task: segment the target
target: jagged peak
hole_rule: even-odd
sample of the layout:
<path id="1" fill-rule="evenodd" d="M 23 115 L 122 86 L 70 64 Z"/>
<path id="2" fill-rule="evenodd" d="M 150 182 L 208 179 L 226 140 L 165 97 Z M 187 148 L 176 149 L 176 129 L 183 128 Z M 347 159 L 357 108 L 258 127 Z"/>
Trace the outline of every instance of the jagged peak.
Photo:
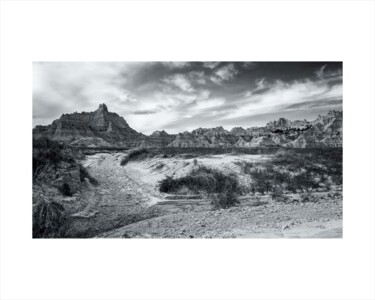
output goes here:
<path id="1" fill-rule="evenodd" d="M 103 104 L 99 104 L 98 110 L 102 110 L 103 111 L 108 112 L 108 109 L 105 103 L 101 103 Z"/>
<path id="2" fill-rule="evenodd" d="M 330 110 L 327 115 L 330 116 L 334 116 L 342 114 L 342 111 L 336 110 Z"/>
<path id="3" fill-rule="evenodd" d="M 168 136 L 169 134 L 164 130 L 156 130 L 158 131 L 154 131 L 150 136 Z"/>

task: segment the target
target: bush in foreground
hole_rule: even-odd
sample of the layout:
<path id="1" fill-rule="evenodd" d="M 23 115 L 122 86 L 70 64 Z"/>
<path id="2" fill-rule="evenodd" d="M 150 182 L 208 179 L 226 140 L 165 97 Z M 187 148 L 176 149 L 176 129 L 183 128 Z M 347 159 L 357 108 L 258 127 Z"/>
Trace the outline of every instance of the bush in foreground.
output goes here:
<path id="1" fill-rule="evenodd" d="M 60 191 L 62 195 L 69 197 L 71 197 L 73 194 L 70 187 L 68 183 L 63 183 L 59 189 L 59 191 Z"/>
<path id="2" fill-rule="evenodd" d="M 240 187 L 237 176 L 232 174 L 228 175 L 221 172 L 221 171 L 203 166 L 199 166 L 198 168 L 194 169 L 188 174 L 185 176 L 178 178 L 167 177 L 159 183 L 159 188 L 160 192 L 169 193 L 177 192 L 183 188 L 187 188 L 194 193 L 205 192 L 211 194 L 217 194 L 214 198 L 214 206 L 225 208 L 235 205 L 238 201 L 236 196 L 240 189 Z"/>
<path id="3" fill-rule="evenodd" d="M 62 152 L 63 150 L 63 145 L 49 139 L 45 138 L 46 139 L 39 139 L 33 140 L 33 174 L 34 176 L 45 166 L 49 164 L 51 165 L 55 165 L 64 160 L 64 156 Z"/>
<path id="4" fill-rule="evenodd" d="M 127 163 L 131 161 L 138 160 L 145 158 L 146 156 L 149 152 L 148 150 L 144 148 L 139 148 L 141 149 L 136 149 L 132 150 L 122 159 L 120 164 L 123 166 L 127 164 Z"/>
<path id="5" fill-rule="evenodd" d="M 80 181 L 83 182 L 86 177 L 90 182 L 91 184 L 95 186 L 99 185 L 98 181 L 93 177 L 90 175 L 86 168 L 85 168 L 81 165 L 79 165 L 80 177 Z"/>
<path id="6" fill-rule="evenodd" d="M 33 238 L 64 238 L 68 228 L 68 217 L 66 212 L 64 206 L 56 202 L 52 201 L 41 200 L 33 205 Z"/>

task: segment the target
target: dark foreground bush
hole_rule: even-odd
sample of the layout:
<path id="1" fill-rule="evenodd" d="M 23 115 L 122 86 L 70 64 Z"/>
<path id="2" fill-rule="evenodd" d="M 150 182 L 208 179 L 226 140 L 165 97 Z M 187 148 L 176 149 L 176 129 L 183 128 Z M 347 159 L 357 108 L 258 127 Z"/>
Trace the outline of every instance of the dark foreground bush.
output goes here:
<path id="1" fill-rule="evenodd" d="M 66 196 L 71 197 L 73 194 L 68 183 L 63 183 L 61 187 L 59 189 L 62 195 Z"/>
<path id="2" fill-rule="evenodd" d="M 33 178 L 36 179 L 46 168 L 51 167 L 56 168 L 62 162 L 66 162 L 71 164 L 75 164 L 75 159 L 71 150 L 65 147 L 63 143 L 51 140 L 46 138 L 33 139 Z"/>
<path id="3" fill-rule="evenodd" d="M 232 206 L 238 202 L 236 195 L 237 195 L 240 189 L 238 179 L 235 174 L 228 175 L 221 172 L 221 171 L 203 166 L 193 170 L 186 176 L 178 178 L 167 177 L 159 183 L 159 188 L 160 192 L 169 193 L 177 192 L 183 188 L 187 188 L 194 193 L 205 192 L 211 194 L 217 194 L 214 201 L 215 206 L 226 208 Z"/>
<path id="4" fill-rule="evenodd" d="M 66 212 L 64 206 L 54 201 L 49 201 L 41 200 L 33 205 L 33 238 L 64 238 L 68 228 L 68 217 Z"/>
<path id="5" fill-rule="evenodd" d="M 127 164 L 127 163 L 131 161 L 138 160 L 145 158 L 146 156 L 149 152 L 147 149 L 143 148 L 139 149 L 135 149 L 130 151 L 121 161 L 121 166 L 123 166 Z"/>
<path id="6" fill-rule="evenodd" d="M 92 185 L 97 186 L 99 184 L 97 180 L 89 174 L 89 173 L 86 168 L 85 168 L 81 165 L 79 165 L 80 175 L 80 181 L 83 182 L 86 177 L 90 182 Z"/>
<path id="7" fill-rule="evenodd" d="M 233 191 L 227 191 L 222 193 L 221 193 L 214 197 L 213 204 L 215 208 L 228 208 L 233 206 L 239 202 L 237 198 L 236 193 Z"/>
<path id="8" fill-rule="evenodd" d="M 39 139 L 33 141 L 33 175 L 35 176 L 44 166 L 49 164 L 54 166 L 64 159 L 62 152 L 63 146 L 56 142 L 52 141 L 48 139 Z"/>

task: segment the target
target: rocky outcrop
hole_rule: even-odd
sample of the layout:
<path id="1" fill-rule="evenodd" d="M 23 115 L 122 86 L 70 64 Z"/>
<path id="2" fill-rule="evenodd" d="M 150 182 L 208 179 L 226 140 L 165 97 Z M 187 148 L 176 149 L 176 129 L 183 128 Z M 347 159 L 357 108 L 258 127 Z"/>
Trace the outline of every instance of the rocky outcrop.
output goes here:
<path id="1" fill-rule="evenodd" d="M 229 132 L 232 134 L 236 136 L 243 136 L 247 135 L 247 131 L 244 128 L 240 127 L 235 127 Z"/>
<path id="2" fill-rule="evenodd" d="M 211 148 L 218 147 L 232 147 L 236 142 L 239 139 L 234 135 L 220 126 L 215 128 L 199 128 L 190 132 L 185 132 L 178 134 L 173 142 L 168 146 L 173 147 L 184 147 L 182 148 L 191 147 L 207 147 Z"/>
<path id="3" fill-rule="evenodd" d="M 276 121 L 272 121 L 266 124 L 266 128 L 271 129 L 281 129 L 286 128 L 284 129 L 291 127 L 292 122 L 289 120 L 284 118 L 280 118 L 280 119 Z"/>
<path id="4" fill-rule="evenodd" d="M 296 148 L 319 147 L 342 147 L 342 112 L 336 111 L 330 111 L 327 115 L 318 117 L 315 121 L 311 122 L 304 120 L 291 121 L 284 118 L 267 123 L 265 127 L 252 127 L 245 129 L 241 127 L 235 127 L 229 132 L 222 127 L 210 128 L 199 128 L 191 132 L 186 132 L 178 134 L 173 142 L 167 145 L 171 147 L 292 147 Z"/>
<path id="5" fill-rule="evenodd" d="M 176 136 L 177 135 L 169 134 L 165 131 L 164 130 L 160 131 L 154 131 L 151 135 L 147 137 L 145 136 L 140 142 L 138 146 L 138 147 L 142 148 L 155 147 L 166 147 L 175 140 Z"/>
<path id="6" fill-rule="evenodd" d="M 265 127 L 252 127 L 248 128 L 234 127 L 230 132 L 221 126 L 213 128 L 199 128 L 190 132 L 186 131 L 178 134 L 169 134 L 163 130 L 154 132 L 148 136 L 139 133 L 130 127 L 123 117 L 108 111 L 106 104 L 101 104 L 96 111 L 79 113 L 65 114 L 47 126 L 36 126 L 33 130 L 33 138 L 47 137 L 53 140 L 62 141 L 74 146 L 87 146 L 98 147 L 102 146 L 151 147 L 208 147 L 212 148 L 217 147 L 293 147 L 297 148 L 316 147 L 342 147 L 343 134 L 342 129 L 342 111 L 330 111 L 327 115 L 319 116 L 315 121 L 299 120 L 293 121 L 283 118 L 267 123 Z"/>
<path id="7" fill-rule="evenodd" d="M 33 138 L 43 137 L 47 137 L 53 140 L 57 140 L 78 146 L 108 146 L 112 145 L 127 146 L 132 146 L 136 144 L 143 135 L 137 132 L 130 127 L 124 119 L 115 113 L 109 112 L 105 104 L 101 104 L 97 110 L 93 112 L 84 112 L 80 113 L 64 114 L 58 119 L 52 122 L 52 124 L 47 126 L 37 126 L 33 131 Z"/>

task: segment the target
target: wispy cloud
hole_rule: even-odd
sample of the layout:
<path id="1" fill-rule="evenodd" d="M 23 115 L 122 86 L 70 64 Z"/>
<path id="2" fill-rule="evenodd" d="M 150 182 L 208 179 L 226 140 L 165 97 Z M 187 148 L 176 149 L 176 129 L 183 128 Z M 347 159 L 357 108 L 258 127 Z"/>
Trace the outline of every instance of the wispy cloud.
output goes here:
<path id="1" fill-rule="evenodd" d="M 131 112 L 132 114 L 139 115 L 145 115 L 154 114 L 160 111 L 161 110 L 138 110 Z"/>
<path id="2" fill-rule="evenodd" d="M 243 67 L 247 69 L 251 69 L 256 67 L 257 63 L 253 62 L 244 62 L 243 65 Z"/>
<path id="3" fill-rule="evenodd" d="M 203 64 L 205 68 L 213 69 L 217 67 L 220 63 L 221 62 L 204 62 Z"/>
<path id="4" fill-rule="evenodd" d="M 163 64 L 169 68 L 174 69 L 174 68 L 178 69 L 190 66 L 191 63 L 189 62 L 177 61 L 173 61 L 175 62 L 162 62 L 162 64 Z"/>
<path id="5" fill-rule="evenodd" d="M 254 90 L 247 94 L 246 94 L 244 98 L 237 101 L 236 106 L 223 119 L 234 119 L 246 116 L 251 117 L 259 114 L 280 112 L 280 114 L 287 109 L 300 107 L 301 109 L 305 103 L 309 103 L 309 107 L 313 108 L 313 102 L 319 102 L 321 107 L 326 99 L 338 99 L 342 102 L 342 84 L 330 86 L 329 80 L 319 81 L 306 80 L 294 81 L 290 83 L 281 80 L 277 80 L 271 84 L 268 83 L 265 90 L 263 82 L 259 81 Z M 260 89 L 265 92 L 259 93 L 253 93 Z"/>
<path id="6" fill-rule="evenodd" d="M 76 63 L 62 62 L 60 63 L 34 63 L 33 72 L 33 124 L 48 124 L 65 113 L 95 110 L 100 103 L 106 103 L 110 111 L 115 112 L 124 117 L 133 129 L 147 134 L 162 129 L 175 133 L 200 127 L 209 127 L 222 125 L 227 127 L 240 126 L 249 127 L 257 122 L 266 124 L 270 117 L 290 116 L 302 119 L 332 108 L 342 108 L 342 63 L 323 62 L 319 63 L 204 62 L 140 62 Z"/>
<path id="7" fill-rule="evenodd" d="M 322 80 L 329 80 L 342 79 L 342 69 L 332 70 L 326 70 L 327 65 L 324 65 L 318 69 L 315 73 L 318 78 Z"/>
<path id="8" fill-rule="evenodd" d="M 193 71 L 188 74 L 188 76 L 189 78 L 196 83 L 203 85 L 206 83 L 206 77 L 204 71 Z"/>
<path id="9" fill-rule="evenodd" d="M 179 88 L 183 91 L 188 92 L 193 92 L 194 90 L 187 76 L 180 74 L 175 74 L 173 75 L 163 79 L 164 82 L 168 84 L 171 84 Z"/>
<path id="10" fill-rule="evenodd" d="M 223 82 L 234 78 L 237 73 L 238 75 L 238 71 L 232 62 L 216 70 L 216 72 L 212 75 L 210 79 L 217 84 L 221 85 Z"/>

